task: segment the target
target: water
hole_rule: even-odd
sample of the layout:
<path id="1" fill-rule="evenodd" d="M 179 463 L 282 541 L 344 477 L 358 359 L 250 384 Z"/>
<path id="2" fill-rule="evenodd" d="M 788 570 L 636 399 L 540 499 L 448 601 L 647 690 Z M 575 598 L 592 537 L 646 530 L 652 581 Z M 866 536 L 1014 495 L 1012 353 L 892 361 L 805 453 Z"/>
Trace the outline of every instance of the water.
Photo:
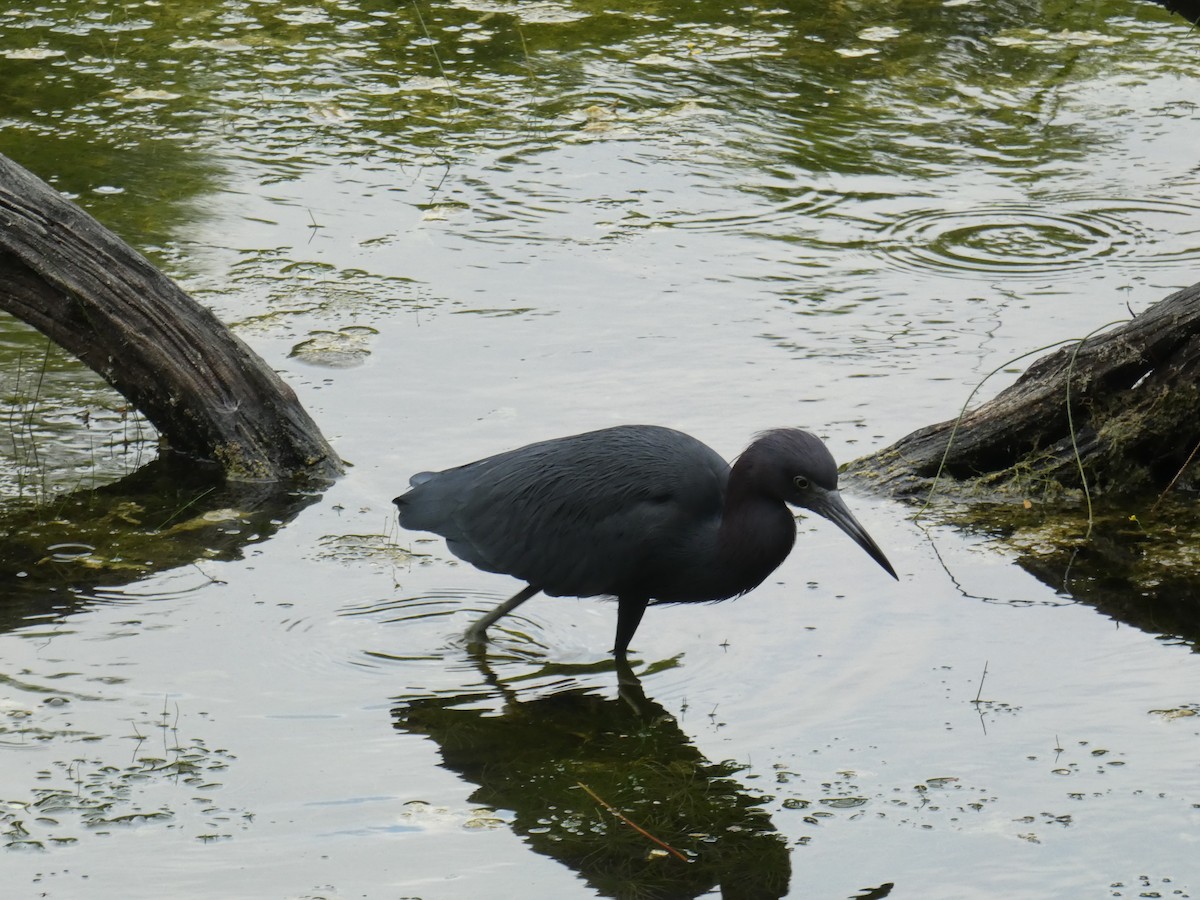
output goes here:
<path id="1" fill-rule="evenodd" d="M 579 3 L 73 5 L 9 11 L 0 25 L 0 150 L 68 192 L 207 303 L 286 378 L 353 468 L 323 496 L 283 499 L 152 481 L 112 526 L 120 547 L 69 539 L 87 504 L 30 530 L 47 561 L 12 575 L 0 649 L 0 819 L 5 888 L 16 897 L 624 897 L 631 882 L 673 896 L 801 896 L 946 898 L 1195 896 L 1200 667 L 1186 642 L 1120 625 L 1036 580 L 994 545 L 948 530 L 920 531 L 902 506 L 847 498 L 902 575 L 897 586 L 827 523 L 802 520 L 797 551 L 759 590 L 733 604 L 650 610 L 635 643 L 642 692 L 620 692 L 607 659 L 616 611 L 606 602 L 535 598 L 499 628 L 485 664 L 466 653 L 460 630 L 517 586 L 455 562 L 441 543 L 395 530 L 389 502 L 413 471 L 455 464 L 531 440 L 632 420 L 680 426 L 731 457 L 761 428 L 794 423 L 818 430 L 844 461 L 953 414 L 982 375 L 1049 341 L 1081 335 L 1190 283 L 1200 254 L 1194 35 L 1148 4 L 1018 6 L 922 3 L 903 9 L 654 4 L 621 11 Z M 36 335 L 8 321 L 0 326 L 10 457 L 0 469 L 6 495 L 34 501 L 114 482 L 154 456 L 154 431 Z M 117 556 L 136 566 L 104 570 L 79 590 L 45 588 L 44 567 Z M 684 863 L 612 815 L 580 783 L 692 861 Z"/>

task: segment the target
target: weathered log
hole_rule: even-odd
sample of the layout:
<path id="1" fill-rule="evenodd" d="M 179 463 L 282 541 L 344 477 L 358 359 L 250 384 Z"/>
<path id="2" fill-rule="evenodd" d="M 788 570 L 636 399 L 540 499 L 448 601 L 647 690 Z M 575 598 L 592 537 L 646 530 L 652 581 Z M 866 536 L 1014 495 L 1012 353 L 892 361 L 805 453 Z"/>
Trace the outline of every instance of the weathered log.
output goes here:
<path id="1" fill-rule="evenodd" d="M 846 477 L 901 497 L 927 490 L 941 469 L 939 491 L 960 499 L 1008 495 L 1037 496 L 1083 487 L 1082 471 L 1091 494 L 1132 493 L 1194 484 L 1197 466 L 1190 466 L 1200 441 L 1200 283 L 1166 298 L 1119 327 L 1064 347 L 1038 360 L 1010 387 L 964 416 L 917 430 L 886 449 L 851 463 Z"/>
<path id="2" fill-rule="evenodd" d="M 217 462 L 231 480 L 328 479 L 341 472 L 341 462 L 287 384 L 209 311 L 104 226 L 37 177 L 0 154 L 0 307 L 35 327 L 102 376 L 156 427 L 172 451 Z"/>

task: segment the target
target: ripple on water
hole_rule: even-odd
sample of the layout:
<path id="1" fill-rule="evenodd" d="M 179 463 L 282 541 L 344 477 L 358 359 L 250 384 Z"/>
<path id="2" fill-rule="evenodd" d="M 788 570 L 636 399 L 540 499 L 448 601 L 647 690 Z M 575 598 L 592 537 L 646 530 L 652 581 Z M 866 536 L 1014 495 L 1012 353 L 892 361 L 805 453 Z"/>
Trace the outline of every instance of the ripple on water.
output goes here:
<path id="1" fill-rule="evenodd" d="M 1193 265 L 1200 261 L 1200 205 L 1174 201 L 1072 197 L 1033 202 L 996 203 L 963 210 L 918 210 L 893 222 L 883 230 L 879 248 L 892 263 L 900 268 L 960 277 L 988 274 L 1018 277 L 1059 273 L 1117 261 L 1123 266 L 1148 266 Z"/>
<path id="2" fill-rule="evenodd" d="M 382 627 L 370 646 L 360 648 L 346 659 L 349 664 L 358 668 L 377 669 L 423 662 L 433 663 L 439 672 L 456 671 L 472 668 L 462 635 L 468 623 L 477 619 L 505 599 L 489 592 L 459 590 L 455 592 L 392 596 L 345 607 L 341 611 L 342 616 L 372 619 Z M 492 628 L 489 652 L 495 649 L 497 660 L 537 655 L 543 648 L 538 636 L 540 630 L 536 621 L 516 612 Z"/>
<path id="3" fill-rule="evenodd" d="M 366 644 L 346 654 L 343 662 L 357 669 L 398 673 L 410 680 L 411 688 L 401 692 L 400 697 L 465 695 L 495 698 L 497 689 L 505 696 L 547 695 L 570 690 L 615 690 L 618 680 L 610 648 L 615 605 L 594 600 L 577 601 L 564 598 L 537 598 L 526 608 L 513 612 L 491 628 L 486 652 L 481 654 L 468 647 L 462 634 L 467 626 L 506 598 L 493 592 L 458 591 L 389 597 L 342 608 L 342 616 L 370 618 L 382 626 Z M 679 657 L 664 660 L 634 659 L 633 669 L 642 677 L 657 676 L 679 667 Z"/>
<path id="4" fill-rule="evenodd" d="M 472 214 L 473 227 L 463 235 L 476 243 L 503 244 L 513 241 L 547 243 L 611 241 L 637 237 L 653 229 L 792 237 L 800 223 L 818 219 L 847 200 L 840 192 L 786 178 L 760 177 L 750 182 L 729 180 L 714 167 L 697 184 L 693 175 L 653 163 L 662 154 L 643 146 L 633 149 L 591 144 L 565 146 L 552 156 L 534 156 L 515 169 L 508 163 L 490 168 L 484 178 L 460 178 L 457 201 Z M 585 181 L 572 173 L 580 170 L 590 172 Z"/>
<path id="5" fill-rule="evenodd" d="M 342 616 L 371 618 L 383 626 L 366 644 L 350 650 L 340 662 L 355 669 L 386 673 L 391 685 L 398 676 L 408 683 L 395 694 L 397 701 L 428 697 L 455 697 L 482 707 L 577 690 L 616 694 L 621 679 L 610 651 L 616 604 L 595 599 L 545 598 L 540 596 L 491 627 L 485 653 L 468 646 L 463 635 L 466 626 L 507 598 L 494 592 L 458 591 L 391 597 L 342 608 Z M 703 664 L 688 666 L 682 653 L 658 659 L 633 653 L 630 666 L 648 691 L 687 694 L 691 685 L 702 680 Z"/>
<path id="6" fill-rule="evenodd" d="M 199 565 L 179 569 L 157 576 L 151 581 L 112 586 L 98 585 L 74 592 L 73 597 L 78 601 L 114 606 L 143 604 L 149 601 L 157 602 L 178 600 L 188 597 L 223 582 L 206 573 Z"/>
<path id="7" fill-rule="evenodd" d="M 776 232 L 775 225 L 780 226 L 777 233 L 781 235 L 794 234 L 798 219 L 826 214 L 845 199 L 841 194 L 798 186 L 788 195 L 780 194 L 738 207 L 730 206 L 730 197 L 727 193 L 715 198 L 713 207 L 674 214 L 663 223 L 673 228 L 686 230 L 731 232 L 736 233 L 761 231 Z"/>
<path id="8" fill-rule="evenodd" d="M 368 617 L 387 624 L 406 623 L 432 618 L 442 618 L 456 614 L 463 609 L 463 601 L 476 597 L 489 599 L 492 595 L 479 592 L 459 591 L 452 593 L 434 593 L 411 596 L 394 596 L 344 607 L 339 614 L 349 617 Z M 488 606 L 486 601 L 479 605 L 481 610 Z"/>

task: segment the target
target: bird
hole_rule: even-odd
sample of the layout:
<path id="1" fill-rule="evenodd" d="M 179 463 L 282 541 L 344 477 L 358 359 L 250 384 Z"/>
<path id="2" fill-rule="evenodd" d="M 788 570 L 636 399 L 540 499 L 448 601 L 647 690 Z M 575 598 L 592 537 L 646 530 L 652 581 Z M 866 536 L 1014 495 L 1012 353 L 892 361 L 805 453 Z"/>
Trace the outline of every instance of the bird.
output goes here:
<path id="1" fill-rule="evenodd" d="M 618 609 L 613 655 L 624 662 L 647 605 L 717 601 L 743 595 L 759 585 L 789 556 L 797 531 L 790 506 L 808 510 L 833 522 L 895 579 L 895 568 L 839 496 L 837 464 L 824 443 L 809 431 L 782 427 L 760 433 L 731 465 L 705 443 L 681 431 L 657 425 L 621 425 L 534 443 L 447 470 L 413 474 L 408 491 L 394 499 L 402 528 L 441 534 L 452 554 L 482 570 L 523 579 L 525 587 L 470 626 L 465 637 L 472 646 L 486 642 L 486 629 L 539 592 L 551 596 L 616 597 Z"/>

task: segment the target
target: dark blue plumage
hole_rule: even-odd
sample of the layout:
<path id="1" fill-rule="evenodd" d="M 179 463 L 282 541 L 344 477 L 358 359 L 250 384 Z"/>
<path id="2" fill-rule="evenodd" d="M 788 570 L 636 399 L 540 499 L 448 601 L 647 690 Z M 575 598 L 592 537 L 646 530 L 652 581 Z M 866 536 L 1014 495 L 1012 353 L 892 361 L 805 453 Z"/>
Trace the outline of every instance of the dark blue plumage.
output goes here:
<path id="1" fill-rule="evenodd" d="M 619 603 L 616 655 L 623 657 L 647 603 L 695 602 L 727 599 L 755 588 L 785 559 L 795 540 L 794 520 L 787 503 L 809 509 L 833 520 L 895 578 L 891 565 L 837 495 L 837 468 L 825 445 L 813 435 L 796 429 L 781 429 L 761 434 L 731 467 L 708 446 L 681 432 L 657 426 L 620 426 L 537 443 L 441 472 L 423 472 L 412 477 L 410 491 L 395 499 L 402 527 L 441 534 L 454 554 L 485 571 L 511 575 L 527 582 L 526 588 L 470 628 L 468 638 L 482 641 L 486 628 L 539 590 L 553 596 L 617 596 Z"/>

